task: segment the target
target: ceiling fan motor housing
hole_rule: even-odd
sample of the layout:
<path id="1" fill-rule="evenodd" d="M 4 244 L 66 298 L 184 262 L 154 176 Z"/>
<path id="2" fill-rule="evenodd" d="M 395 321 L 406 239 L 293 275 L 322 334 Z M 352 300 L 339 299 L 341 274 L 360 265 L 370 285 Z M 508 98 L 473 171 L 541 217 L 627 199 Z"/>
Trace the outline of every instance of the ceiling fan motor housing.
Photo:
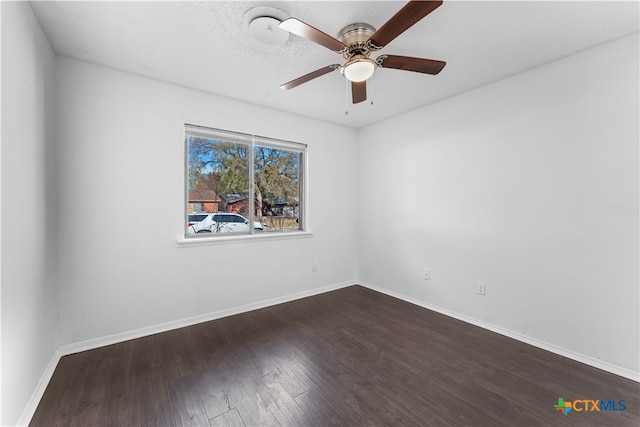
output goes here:
<path id="1" fill-rule="evenodd" d="M 347 51 L 343 53 L 343 54 L 346 59 L 350 59 L 355 55 L 363 55 L 367 57 L 369 56 L 370 52 L 366 44 L 367 40 L 375 33 L 376 29 L 371 25 L 364 23 L 354 23 L 345 27 L 339 32 L 338 39 L 347 46 Z"/>

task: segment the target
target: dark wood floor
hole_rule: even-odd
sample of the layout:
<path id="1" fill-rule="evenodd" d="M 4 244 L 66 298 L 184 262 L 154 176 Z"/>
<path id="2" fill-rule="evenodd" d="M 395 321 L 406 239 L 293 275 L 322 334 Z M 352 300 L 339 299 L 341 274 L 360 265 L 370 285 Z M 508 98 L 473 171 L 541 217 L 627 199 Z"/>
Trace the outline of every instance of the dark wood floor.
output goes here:
<path id="1" fill-rule="evenodd" d="M 404 425 L 471 426 L 548 426 L 552 425 L 639 426 L 639 384 L 359 286 L 354 286 L 309 298 L 72 355 L 62 357 L 32 421 L 32 426 L 258 426 L 275 425 L 298 426 L 400 426 Z M 625 400 L 626 411 L 570 412 L 565 416 L 553 408 L 560 396 L 566 400 Z"/>

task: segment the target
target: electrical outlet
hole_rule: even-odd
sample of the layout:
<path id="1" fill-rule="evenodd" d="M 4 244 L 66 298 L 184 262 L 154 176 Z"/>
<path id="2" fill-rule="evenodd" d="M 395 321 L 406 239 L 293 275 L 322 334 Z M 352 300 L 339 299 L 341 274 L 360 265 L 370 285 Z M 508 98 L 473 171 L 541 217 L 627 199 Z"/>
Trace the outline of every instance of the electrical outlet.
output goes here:
<path id="1" fill-rule="evenodd" d="M 426 280 L 430 280 L 430 270 L 425 268 L 423 271 L 423 279 Z"/>
<path id="2" fill-rule="evenodd" d="M 478 295 L 480 295 L 484 296 L 486 292 L 486 284 L 483 282 L 477 282 L 476 287 L 476 291 Z"/>

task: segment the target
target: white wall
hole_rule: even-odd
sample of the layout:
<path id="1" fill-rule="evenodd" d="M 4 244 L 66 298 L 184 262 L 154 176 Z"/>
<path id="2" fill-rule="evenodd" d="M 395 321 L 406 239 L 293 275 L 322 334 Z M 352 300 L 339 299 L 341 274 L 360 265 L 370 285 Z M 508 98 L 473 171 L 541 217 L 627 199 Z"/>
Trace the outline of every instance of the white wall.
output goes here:
<path id="1" fill-rule="evenodd" d="M 359 135 L 359 279 L 423 302 L 636 372 L 639 368 L 639 226 L 639 175 L 638 38 L 636 34 L 363 129 Z M 475 282 L 486 282 L 486 296 L 475 295 Z M 424 266 L 431 269 L 432 280 L 426 281 L 421 278 Z"/>
<path id="2" fill-rule="evenodd" d="M 55 270 L 56 234 L 56 206 L 53 198 L 55 181 L 53 100 L 54 86 L 54 55 L 27 2 L 2 2 L 2 81 L 2 160 L 1 171 L 2 223 L 2 268 L 1 272 L 2 296 L 2 414 L 0 425 L 16 424 L 57 347 L 57 315 Z"/>
<path id="3" fill-rule="evenodd" d="M 60 236 L 59 243 L 61 344 L 66 344 L 110 335 L 336 284 L 356 281 L 356 229 L 351 219 L 356 209 L 356 131 L 333 125 L 64 58 L 57 59 L 59 151 L 59 176 Z M 309 222 L 314 235 L 310 238 L 244 242 L 201 247 L 178 248 L 176 241 L 183 234 L 184 166 L 184 122 L 284 139 L 308 144 L 310 209 Z M 311 273 L 311 262 L 319 263 L 319 272 Z"/>

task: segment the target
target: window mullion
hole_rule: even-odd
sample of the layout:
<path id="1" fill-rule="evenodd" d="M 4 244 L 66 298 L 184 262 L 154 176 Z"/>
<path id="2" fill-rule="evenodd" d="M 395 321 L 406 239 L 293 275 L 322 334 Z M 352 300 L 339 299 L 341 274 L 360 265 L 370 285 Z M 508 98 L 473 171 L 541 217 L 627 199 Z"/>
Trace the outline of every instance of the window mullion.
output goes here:
<path id="1" fill-rule="evenodd" d="M 248 201 L 249 219 L 249 234 L 254 234 L 255 210 L 255 181 L 254 183 L 255 165 L 254 153 L 255 149 L 255 136 L 251 136 L 251 145 L 249 151 L 249 197 Z"/>
<path id="2" fill-rule="evenodd" d="M 305 169 L 306 165 L 305 153 L 299 153 L 298 158 L 298 229 L 302 230 L 306 229 L 306 202 L 305 197 L 306 193 L 305 189 L 306 183 L 305 179 L 306 173 Z"/>

